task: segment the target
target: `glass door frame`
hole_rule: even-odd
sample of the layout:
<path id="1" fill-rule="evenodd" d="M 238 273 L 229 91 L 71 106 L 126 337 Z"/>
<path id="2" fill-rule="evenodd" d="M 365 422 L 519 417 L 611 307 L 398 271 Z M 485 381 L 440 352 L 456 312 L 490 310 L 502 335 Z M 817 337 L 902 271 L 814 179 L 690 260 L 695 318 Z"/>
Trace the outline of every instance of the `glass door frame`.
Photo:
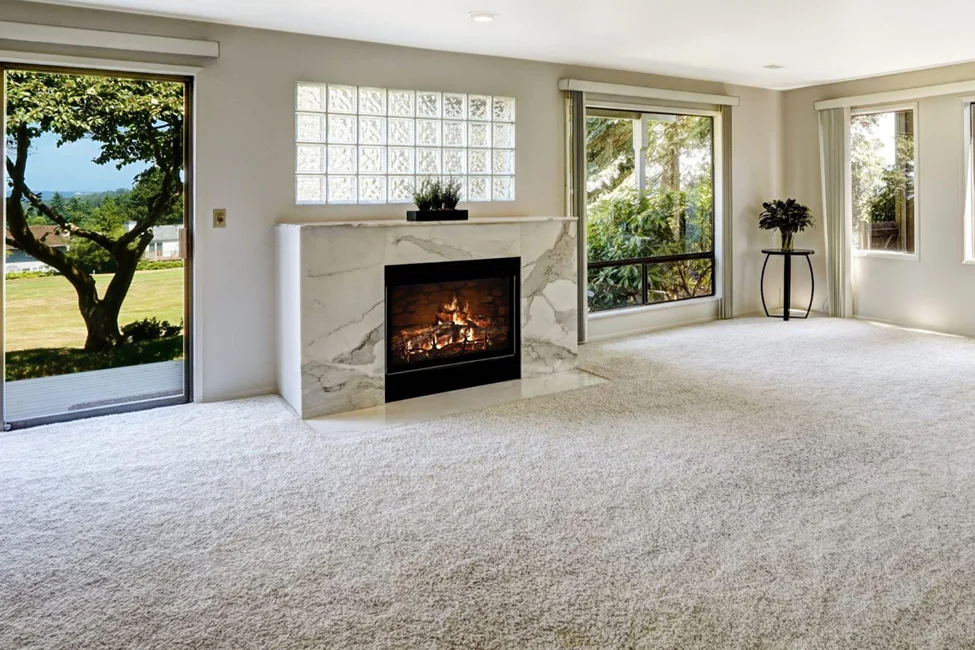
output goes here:
<path id="1" fill-rule="evenodd" d="M 5 431 L 93 417 L 189 403 L 194 400 L 194 289 L 195 159 L 195 98 L 196 79 L 194 74 L 172 74 L 165 72 L 143 72 L 124 69 L 130 64 L 119 62 L 123 69 L 116 69 L 107 61 L 105 67 L 91 67 L 89 59 L 76 66 L 60 62 L 56 64 L 38 63 L 25 63 L 0 59 L 0 152 L 0 182 L 5 191 L 7 186 L 6 155 L 6 74 L 8 70 L 96 76 L 130 79 L 174 82 L 184 84 L 183 154 L 183 235 L 179 243 L 183 261 L 183 391 L 181 395 L 155 398 L 12 421 L 8 421 L 6 415 L 6 346 L 6 271 L 0 279 L 0 352 L 0 376 L 3 380 L 0 386 L 0 420 Z M 6 191 L 0 209 L 3 232 L 6 233 Z"/>

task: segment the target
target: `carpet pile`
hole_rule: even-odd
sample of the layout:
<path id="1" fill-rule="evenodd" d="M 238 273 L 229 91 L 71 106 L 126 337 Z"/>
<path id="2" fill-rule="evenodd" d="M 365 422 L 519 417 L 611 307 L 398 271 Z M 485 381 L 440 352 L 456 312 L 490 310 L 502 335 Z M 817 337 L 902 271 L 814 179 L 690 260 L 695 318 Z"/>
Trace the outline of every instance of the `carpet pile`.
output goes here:
<path id="1" fill-rule="evenodd" d="M 0 434 L 0 648 L 278 649 L 443 648 L 516 649 L 553 648 L 974 648 L 975 632 L 975 341 L 824 318 L 786 323 L 759 318 L 722 322 L 584 346 L 581 367 L 613 380 L 606 384 L 371 432 L 353 439 L 327 440 L 313 433 L 276 397 L 179 407 Z"/>

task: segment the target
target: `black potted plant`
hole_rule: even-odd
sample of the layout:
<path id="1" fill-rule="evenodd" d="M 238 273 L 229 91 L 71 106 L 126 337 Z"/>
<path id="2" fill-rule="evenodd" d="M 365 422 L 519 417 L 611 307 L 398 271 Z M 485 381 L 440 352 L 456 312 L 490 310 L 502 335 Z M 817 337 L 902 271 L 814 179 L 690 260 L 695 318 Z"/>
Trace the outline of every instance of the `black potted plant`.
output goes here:
<path id="1" fill-rule="evenodd" d="M 760 214 L 759 227 L 764 230 L 779 230 L 782 238 L 782 250 L 793 250 L 795 233 L 802 231 L 816 223 L 808 207 L 798 203 L 795 199 L 790 198 L 784 201 L 776 200 L 763 203 L 764 211 Z"/>
<path id="2" fill-rule="evenodd" d="M 461 184 L 456 178 L 445 181 L 428 179 L 424 179 L 412 196 L 418 210 L 407 212 L 407 220 L 412 221 L 439 221 L 468 220 L 468 210 L 458 210 L 456 206 L 460 200 L 462 188 Z"/>

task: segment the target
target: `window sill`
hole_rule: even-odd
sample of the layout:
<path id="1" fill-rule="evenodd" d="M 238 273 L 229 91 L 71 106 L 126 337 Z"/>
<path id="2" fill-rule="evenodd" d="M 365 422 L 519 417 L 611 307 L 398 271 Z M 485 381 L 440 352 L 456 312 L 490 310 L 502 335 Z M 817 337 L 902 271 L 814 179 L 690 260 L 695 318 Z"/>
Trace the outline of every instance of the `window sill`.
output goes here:
<path id="1" fill-rule="evenodd" d="M 853 258 L 863 258 L 886 259 L 913 262 L 919 262 L 919 257 L 917 253 L 902 253 L 886 251 L 857 250 L 853 251 Z"/>
<path id="2" fill-rule="evenodd" d="M 588 320 L 600 320 L 619 316 L 666 310 L 681 307 L 687 307 L 712 303 L 716 303 L 720 300 L 720 296 L 706 296 L 708 297 L 695 298 L 661 303 L 649 305 L 643 305 L 596 312 L 589 312 L 587 316 Z"/>

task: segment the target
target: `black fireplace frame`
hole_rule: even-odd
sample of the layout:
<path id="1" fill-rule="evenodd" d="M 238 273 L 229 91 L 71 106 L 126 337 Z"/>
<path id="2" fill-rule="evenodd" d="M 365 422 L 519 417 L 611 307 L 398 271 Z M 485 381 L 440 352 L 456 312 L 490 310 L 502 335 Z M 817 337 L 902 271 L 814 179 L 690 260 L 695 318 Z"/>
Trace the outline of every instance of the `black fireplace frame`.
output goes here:
<path id="1" fill-rule="evenodd" d="M 415 397 L 521 378 L 521 260 L 517 257 L 393 265 L 385 266 L 385 358 L 386 362 L 385 399 L 386 403 Z M 447 360 L 410 369 L 390 371 L 390 289 L 394 287 L 442 282 L 475 280 L 505 278 L 510 284 L 511 303 L 509 325 L 509 339 L 511 343 L 509 350 L 491 353 L 475 358 L 468 357 L 458 360 Z"/>

